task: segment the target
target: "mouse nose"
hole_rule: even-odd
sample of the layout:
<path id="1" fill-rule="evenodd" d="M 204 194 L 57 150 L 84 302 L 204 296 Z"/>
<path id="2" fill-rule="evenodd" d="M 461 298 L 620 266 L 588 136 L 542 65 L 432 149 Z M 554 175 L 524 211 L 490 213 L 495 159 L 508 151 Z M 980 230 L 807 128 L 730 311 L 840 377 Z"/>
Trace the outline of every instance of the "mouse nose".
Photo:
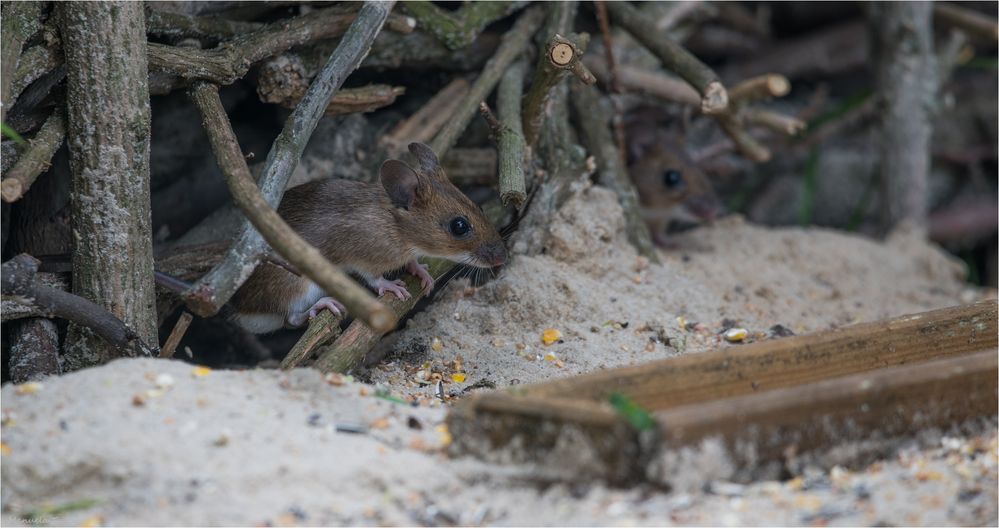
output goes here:
<path id="1" fill-rule="evenodd" d="M 502 265 L 506 262 L 507 255 L 506 248 L 501 242 L 484 245 L 482 253 L 483 260 L 490 264 L 493 267 L 497 267 Z"/>

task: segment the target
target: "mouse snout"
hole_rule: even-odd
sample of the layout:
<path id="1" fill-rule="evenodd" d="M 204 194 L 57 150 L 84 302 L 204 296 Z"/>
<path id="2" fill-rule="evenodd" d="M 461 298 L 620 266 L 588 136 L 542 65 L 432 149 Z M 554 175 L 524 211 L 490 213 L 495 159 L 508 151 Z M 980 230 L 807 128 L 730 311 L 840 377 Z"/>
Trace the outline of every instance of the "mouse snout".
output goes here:
<path id="1" fill-rule="evenodd" d="M 480 260 L 492 267 L 497 267 L 502 265 L 505 263 L 507 256 L 507 252 L 504 244 L 500 241 L 486 243 L 481 245 L 477 253 Z"/>
<path id="2" fill-rule="evenodd" d="M 715 199 L 711 199 L 690 199 L 686 205 L 688 210 L 696 217 L 702 221 L 710 222 L 725 214 L 725 207 Z"/>

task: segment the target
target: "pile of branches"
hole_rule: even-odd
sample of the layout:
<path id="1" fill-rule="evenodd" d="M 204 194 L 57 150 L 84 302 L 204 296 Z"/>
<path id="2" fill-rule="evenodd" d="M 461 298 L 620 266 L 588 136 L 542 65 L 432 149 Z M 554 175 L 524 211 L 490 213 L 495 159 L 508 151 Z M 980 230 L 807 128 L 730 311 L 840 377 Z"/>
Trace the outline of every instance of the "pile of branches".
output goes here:
<path id="1" fill-rule="evenodd" d="M 760 102 L 787 94 L 791 83 L 777 71 L 723 81 L 718 73 L 668 35 L 669 30 L 698 12 L 685 2 L 659 20 L 627 2 L 595 2 L 584 12 L 577 3 L 471 2 L 451 12 L 427 1 L 284 7 L 280 4 L 227 2 L 188 5 L 216 10 L 216 14 L 178 14 L 135 3 L 74 3 L 14 2 L 3 4 L 2 60 L 3 160 L 3 319 L 10 360 L 7 377 L 19 381 L 94 365 L 125 356 L 172 356 L 194 316 L 215 317 L 259 265 L 276 265 L 308 278 L 344 303 L 354 320 L 347 325 L 327 311 L 315 319 L 281 364 L 285 368 L 308 364 L 327 372 L 352 370 L 375 344 L 416 306 L 421 285 L 407 277 L 411 299 L 375 298 L 291 230 L 274 211 L 322 117 L 372 111 L 392 105 L 409 87 L 375 84 L 342 88 L 354 70 L 381 72 L 414 65 L 449 76 L 442 89 L 366 148 L 372 161 L 399 155 L 410 141 L 424 141 L 444 160 L 473 122 L 482 119 L 491 132 L 491 142 L 473 151 L 487 159 L 469 177 L 451 172 L 457 183 L 489 183 L 496 191 L 483 208 L 516 234 L 516 253 L 542 252 L 547 224 L 576 181 L 586 177 L 617 192 L 625 213 L 629 240 L 647 258 L 657 260 L 626 165 L 622 94 L 635 93 L 683 105 L 713 120 L 728 139 L 727 146 L 754 163 L 772 158 L 765 138 L 801 133 L 804 121 L 760 106 Z M 150 218 L 157 205 L 150 197 L 150 96 L 185 90 L 197 112 L 239 215 L 210 243 L 158 247 Z M 292 110 L 262 163 L 251 170 L 219 91 L 235 83 L 254 84 L 261 101 Z M 626 34 L 658 59 L 659 66 L 643 68 L 621 65 L 615 56 L 614 32 Z M 712 15 L 749 31 L 764 31 L 753 14 L 733 3 L 724 3 Z M 71 168 L 62 179 L 42 178 L 62 144 L 66 144 Z M 452 272 L 453 262 L 431 260 L 429 270 L 436 279 Z M 586 54 L 592 35 L 577 31 L 577 22 L 595 28 L 594 53 Z M 68 194 L 69 207 L 54 207 L 58 193 Z M 223 225 L 218 213 L 201 222 Z M 912 170 L 904 159 L 897 170 Z"/>

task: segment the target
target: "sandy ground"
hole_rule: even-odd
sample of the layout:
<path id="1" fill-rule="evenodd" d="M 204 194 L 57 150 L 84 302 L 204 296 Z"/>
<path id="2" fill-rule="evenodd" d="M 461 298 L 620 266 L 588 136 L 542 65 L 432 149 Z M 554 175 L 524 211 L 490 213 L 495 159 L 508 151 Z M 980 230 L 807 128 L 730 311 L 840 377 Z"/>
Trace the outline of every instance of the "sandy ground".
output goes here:
<path id="1" fill-rule="evenodd" d="M 281 525 L 354 524 L 570 525 L 765 524 L 806 525 L 996 525 L 999 446 L 994 419 L 973 436 L 928 435 L 883 461 L 862 468 L 812 468 L 793 480 L 739 484 L 707 480 L 704 487 L 681 492 L 648 487 L 612 490 L 598 483 L 543 483 L 527 467 L 491 465 L 470 459 L 449 459 L 440 452 L 449 435 L 441 426 L 447 410 L 426 382 L 442 376 L 449 397 L 485 386 L 501 387 L 706 350 L 722 344 L 717 332 L 733 324 L 747 328 L 758 339 L 775 333 L 775 324 L 799 333 L 973 301 L 987 294 L 964 286 L 962 266 L 915 238 L 899 234 L 885 243 L 820 229 L 766 229 L 731 219 L 677 236 L 662 265 L 648 265 L 623 242 L 621 212 L 609 192 L 593 187 L 571 198 L 553 223 L 544 255 L 516 258 L 497 279 L 476 290 L 458 279 L 442 287 L 433 305 L 380 347 L 370 369 L 357 375 L 370 383 L 303 370 L 210 371 L 177 361 L 126 359 L 37 384 L 2 388 L 2 524 Z M 540 335 L 549 326 L 562 331 L 562 342 L 545 347 Z"/>

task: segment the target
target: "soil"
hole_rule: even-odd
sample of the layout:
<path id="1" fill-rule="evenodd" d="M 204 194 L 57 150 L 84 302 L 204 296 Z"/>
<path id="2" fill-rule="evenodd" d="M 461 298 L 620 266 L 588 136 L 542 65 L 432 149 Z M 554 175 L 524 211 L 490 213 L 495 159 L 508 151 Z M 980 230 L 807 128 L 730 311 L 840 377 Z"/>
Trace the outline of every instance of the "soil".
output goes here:
<path id="1" fill-rule="evenodd" d="M 963 265 L 913 234 L 897 233 L 882 242 L 833 230 L 758 227 L 735 217 L 673 236 L 673 247 L 661 252 L 662 264 L 649 264 L 626 245 L 620 208 L 610 191 L 592 186 L 571 197 L 549 227 L 543 254 L 516 256 L 496 278 L 475 289 L 463 278 L 439 285 L 434 302 L 383 343 L 356 377 L 326 376 L 310 369 L 214 371 L 174 360 L 128 359 L 37 383 L 2 388 L 2 524 L 275 525 L 372 524 L 551 525 L 824 525 L 997 525 L 999 444 L 995 419 L 985 421 L 973 435 L 926 434 L 886 459 L 860 468 L 813 467 L 788 480 L 740 484 L 716 480 L 694 467 L 688 480 L 699 484 L 674 491 L 645 486 L 617 490 L 596 482 L 542 482 L 528 467 L 492 465 L 469 458 L 449 459 L 441 452 L 450 435 L 442 426 L 449 404 L 435 398 L 433 381 L 442 377 L 448 402 L 472 391 L 527 383 L 728 346 L 719 335 L 732 326 L 747 328 L 751 340 L 807 332 L 996 297 L 965 284 Z M 550 346 L 542 344 L 542 333 L 551 327 L 562 337 Z"/>

